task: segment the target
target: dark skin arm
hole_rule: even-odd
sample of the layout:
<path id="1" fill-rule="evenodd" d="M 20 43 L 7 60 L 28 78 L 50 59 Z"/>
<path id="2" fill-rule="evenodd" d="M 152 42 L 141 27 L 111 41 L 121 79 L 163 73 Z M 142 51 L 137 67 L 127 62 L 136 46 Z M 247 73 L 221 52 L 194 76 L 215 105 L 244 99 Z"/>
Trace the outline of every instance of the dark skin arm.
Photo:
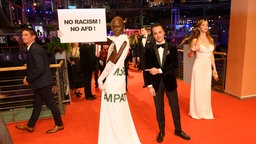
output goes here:
<path id="1" fill-rule="evenodd" d="M 114 45 L 114 48 L 108 60 L 109 61 L 110 61 L 115 64 L 116 64 L 118 60 L 123 52 L 127 44 L 126 40 L 125 43 L 124 41 L 120 48 L 117 54 L 116 45 Z"/>

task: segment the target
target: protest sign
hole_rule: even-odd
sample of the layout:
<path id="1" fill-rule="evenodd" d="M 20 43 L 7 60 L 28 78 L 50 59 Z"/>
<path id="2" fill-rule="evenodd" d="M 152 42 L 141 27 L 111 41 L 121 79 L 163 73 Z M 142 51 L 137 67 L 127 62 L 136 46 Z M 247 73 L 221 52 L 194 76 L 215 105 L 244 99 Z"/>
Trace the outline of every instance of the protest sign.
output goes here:
<path id="1" fill-rule="evenodd" d="M 105 41 L 107 40 L 106 19 L 105 9 L 99 9 L 101 8 L 97 9 L 58 9 L 58 13 L 59 31 L 62 34 L 59 34 L 60 39 L 62 43 L 77 42 L 100 42 Z"/>

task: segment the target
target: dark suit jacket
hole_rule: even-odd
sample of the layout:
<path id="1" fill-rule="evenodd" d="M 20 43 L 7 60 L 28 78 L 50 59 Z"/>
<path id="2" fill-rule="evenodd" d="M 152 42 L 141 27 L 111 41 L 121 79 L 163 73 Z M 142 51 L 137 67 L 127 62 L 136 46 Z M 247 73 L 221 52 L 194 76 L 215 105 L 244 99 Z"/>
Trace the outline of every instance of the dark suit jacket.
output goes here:
<path id="1" fill-rule="evenodd" d="M 138 40 L 137 49 L 136 47 L 137 51 L 137 57 L 141 58 L 140 59 L 140 67 L 143 71 L 145 67 L 145 65 L 144 60 L 145 62 L 145 55 L 144 57 L 146 49 L 151 47 L 155 42 L 153 37 L 150 35 L 148 35 L 146 40 L 145 47 L 143 45 L 142 41 L 142 37 L 139 37 Z"/>
<path id="2" fill-rule="evenodd" d="M 157 68 L 161 68 L 163 73 L 162 74 L 152 75 L 148 72 L 145 73 L 144 80 L 146 85 L 153 85 L 154 88 L 157 93 L 159 85 L 160 84 L 160 80 L 163 79 L 165 86 L 167 91 L 171 91 L 176 89 L 177 87 L 176 74 L 176 70 L 178 66 L 177 52 L 177 48 L 174 44 L 168 43 L 166 42 L 164 50 L 162 66 L 160 63 L 160 61 L 158 51 L 155 44 L 150 47 L 150 48 L 146 50 L 145 55 L 145 69 L 149 69 L 154 67 Z"/>
<path id="3" fill-rule="evenodd" d="M 28 53 L 27 66 L 27 77 L 26 79 L 27 81 L 30 85 L 33 90 L 34 90 L 45 87 L 46 86 L 52 85 L 54 82 L 53 78 L 52 77 L 51 71 L 49 67 L 50 63 L 46 52 L 40 45 L 35 42 L 30 46 L 30 48 Z"/>
<path id="4" fill-rule="evenodd" d="M 82 44 L 80 47 L 80 58 L 81 70 L 85 76 L 93 72 L 95 69 L 96 56 L 95 55 L 95 46 L 94 44 L 88 45 L 90 44 Z"/>

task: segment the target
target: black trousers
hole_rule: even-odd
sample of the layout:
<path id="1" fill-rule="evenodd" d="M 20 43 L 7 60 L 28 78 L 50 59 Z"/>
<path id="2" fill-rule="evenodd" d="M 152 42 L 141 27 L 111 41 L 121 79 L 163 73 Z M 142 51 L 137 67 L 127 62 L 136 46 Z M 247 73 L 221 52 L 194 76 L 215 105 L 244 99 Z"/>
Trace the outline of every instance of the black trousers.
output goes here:
<path id="1" fill-rule="evenodd" d="M 91 83 L 92 79 L 92 72 L 86 72 L 88 73 L 84 74 L 84 89 L 85 97 L 86 99 L 90 97 L 92 97 Z"/>
<path id="2" fill-rule="evenodd" d="M 34 127 L 40 115 L 42 108 L 43 103 L 45 103 L 47 107 L 51 110 L 52 115 L 54 119 L 55 125 L 59 126 L 63 125 L 62 119 L 61 118 L 61 114 L 59 109 L 54 98 L 52 91 L 52 85 L 48 86 L 35 90 L 34 93 L 33 111 L 31 116 L 29 120 L 27 125 L 30 127 Z"/>
<path id="3" fill-rule="evenodd" d="M 165 123 L 164 106 L 164 93 L 165 91 L 168 99 L 169 105 L 171 109 L 173 120 L 175 128 L 175 130 L 181 130 L 180 115 L 177 90 L 176 89 L 172 91 L 168 92 L 167 92 L 165 87 L 164 84 L 163 79 L 161 79 L 158 91 L 156 92 L 156 96 L 154 96 L 154 100 L 156 111 L 156 115 L 160 131 L 163 132 L 165 132 Z"/>

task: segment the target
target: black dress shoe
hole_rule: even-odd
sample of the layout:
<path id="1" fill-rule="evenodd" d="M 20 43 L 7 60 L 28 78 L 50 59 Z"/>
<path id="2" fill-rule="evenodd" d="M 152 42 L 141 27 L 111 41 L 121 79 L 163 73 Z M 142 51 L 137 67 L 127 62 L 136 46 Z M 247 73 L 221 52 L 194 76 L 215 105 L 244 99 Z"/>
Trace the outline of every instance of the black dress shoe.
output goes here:
<path id="1" fill-rule="evenodd" d="M 184 131 L 179 130 L 175 130 L 174 134 L 177 136 L 178 136 L 186 140 L 190 140 L 191 139 L 190 136 L 183 132 Z"/>
<path id="2" fill-rule="evenodd" d="M 157 142 L 160 143 L 162 142 L 165 135 L 165 133 L 163 132 L 159 132 L 157 138 Z"/>
<path id="3" fill-rule="evenodd" d="M 87 100 L 92 100 L 96 99 L 95 95 L 93 95 L 89 97 L 86 97 Z"/>

